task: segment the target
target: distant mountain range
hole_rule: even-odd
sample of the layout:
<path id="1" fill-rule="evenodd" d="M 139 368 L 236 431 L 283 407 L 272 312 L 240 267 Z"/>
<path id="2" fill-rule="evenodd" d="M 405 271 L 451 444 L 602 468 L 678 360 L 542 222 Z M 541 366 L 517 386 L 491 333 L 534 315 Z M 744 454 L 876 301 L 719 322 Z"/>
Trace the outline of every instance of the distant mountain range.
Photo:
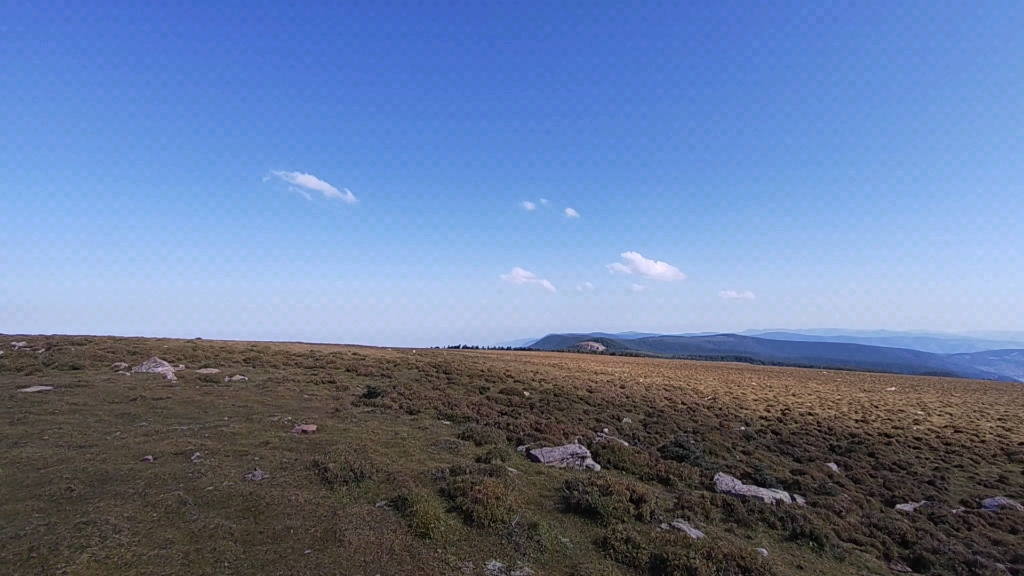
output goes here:
<path id="1" fill-rule="evenodd" d="M 605 347 L 604 353 L 660 357 L 749 362 L 761 364 L 814 367 L 1017 382 L 1024 382 L 1024 342 L 989 340 L 950 335 L 888 332 L 851 335 L 847 333 L 823 334 L 806 334 L 778 331 L 765 331 L 755 336 L 735 334 L 654 335 L 637 333 L 615 334 L 597 333 L 575 334 L 551 334 L 523 346 L 538 350 L 578 350 L 580 342 L 595 342 Z M 953 350 L 957 352 L 936 352 L 912 348 L 907 345 L 938 350 Z M 1004 348 L 995 350 L 982 348 L 995 344 Z"/>

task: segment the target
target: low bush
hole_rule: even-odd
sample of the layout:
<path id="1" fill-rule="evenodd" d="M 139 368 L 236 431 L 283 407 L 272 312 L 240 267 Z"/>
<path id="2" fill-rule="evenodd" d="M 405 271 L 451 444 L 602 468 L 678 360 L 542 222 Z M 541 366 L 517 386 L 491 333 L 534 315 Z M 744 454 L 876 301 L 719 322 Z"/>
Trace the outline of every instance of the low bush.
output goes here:
<path id="1" fill-rule="evenodd" d="M 507 444 L 507 438 L 504 432 L 493 427 L 476 425 L 469 425 L 460 432 L 458 438 L 462 440 L 471 442 L 477 446 L 498 445 L 503 445 Z"/>
<path id="2" fill-rule="evenodd" d="M 309 467 L 322 485 L 329 488 L 361 483 L 375 478 L 379 473 L 378 468 L 372 463 L 364 458 L 349 454 L 328 453 L 312 458 L 309 463 Z"/>
<path id="3" fill-rule="evenodd" d="M 494 529 L 506 526 L 516 518 L 520 510 L 519 499 L 512 479 L 505 467 L 486 465 L 476 466 L 454 466 L 446 469 L 435 475 L 441 486 L 441 492 L 453 505 L 471 526 Z"/>
<path id="4" fill-rule="evenodd" d="M 408 520 L 414 534 L 421 538 L 434 541 L 443 539 L 450 529 L 451 523 L 445 511 L 443 502 L 433 494 L 418 492 L 407 492 L 392 498 L 391 504 L 401 516 Z"/>
<path id="5" fill-rule="evenodd" d="M 705 458 L 701 444 L 693 435 L 687 434 L 679 434 L 666 444 L 658 448 L 658 452 L 664 459 L 682 463 L 698 468 L 702 468 L 705 464 Z"/>
<path id="6" fill-rule="evenodd" d="M 605 524 L 611 524 L 633 519 L 648 523 L 657 509 L 657 496 L 650 488 L 634 480 L 627 480 L 604 476 L 577 476 L 563 481 L 563 491 L 566 508 L 571 511 L 586 516 L 590 516 Z"/>

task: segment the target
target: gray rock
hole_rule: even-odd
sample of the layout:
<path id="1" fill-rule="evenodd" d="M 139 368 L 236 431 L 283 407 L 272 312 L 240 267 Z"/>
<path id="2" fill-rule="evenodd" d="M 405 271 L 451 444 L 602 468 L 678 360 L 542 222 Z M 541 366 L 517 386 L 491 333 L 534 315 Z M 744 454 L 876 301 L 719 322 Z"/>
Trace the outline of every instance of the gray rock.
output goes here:
<path id="1" fill-rule="evenodd" d="M 21 342 L 11 342 L 11 345 L 15 351 L 23 348 L 27 348 L 28 346 L 27 342 L 23 341 L 19 341 Z"/>
<path id="2" fill-rule="evenodd" d="M 244 382 L 249 381 L 247 377 L 243 375 L 237 375 L 230 377 L 226 377 L 224 381 L 227 382 Z"/>
<path id="3" fill-rule="evenodd" d="M 198 374 L 216 374 L 220 372 L 220 370 L 215 368 L 204 368 L 194 371 Z"/>
<path id="4" fill-rule="evenodd" d="M 901 512 L 910 513 L 921 507 L 933 503 L 929 501 L 919 501 L 921 502 L 899 504 L 895 506 L 896 510 Z"/>
<path id="5" fill-rule="evenodd" d="M 631 418 L 626 417 L 622 419 L 622 423 L 625 424 L 631 424 L 632 422 Z"/>
<path id="6" fill-rule="evenodd" d="M 31 393 L 38 392 L 49 391 L 53 390 L 53 386 L 33 386 L 18 390 L 20 392 Z"/>
<path id="7" fill-rule="evenodd" d="M 1011 509 L 1020 511 L 1024 511 L 1024 505 L 1022 505 L 1017 501 L 1004 497 L 993 497 L 982 501 L 981 505 L 983 510 L 993 511 L 997 511 L 1005 509 Z"/>
<path id="8" fill-rule="evenodd" d="M 834 472 L 838 473 L 840 472 L 840 468 L 839 467 L 836 463 L 832 462 L 826 464 L 827 467 Z"/>
<path id="9" fill-rule="evenodd" d="M 693 539 L 696 540 L 705 538 L 705 534 L 691 525 L 686 521 L 684 519 L 678 518 L 669 523 L 662 524 L 660 527 L 664 530 L 673 529 L 685 533 Z"/>
<path id="10" fill-rule="evenodd" d="M 115 370 L 116 371 L 124 371 L 128 369 L 129 368 L 129 364 L 122 362 L 118 362 L 111 365 L 111 369 Z"/>
<path id="11" fill-rule="evenodd" d="M 755 551 L 761 555 L 761 556 L 766 557 L 770 554 L 769 553 L 765 548 L 756 548 Z"/>
<path id="12" fill-rule="evenodd" d="M 132 372 L 145 373 L 151 373 L 162 374 L 164 378 L 170 381 L 176 381 L 177 379 L 174 373 L 174 368 L 167 362 L 157 357 L 152 357 L 141 365 L 133 368 Z"/>
<path id="13" fill-rule="evenodd" d="M 717 473 L 714 477 L 715 491 L 741 498 L 754 498 L 773 505 L 779 502 L 786 504 L 797 504 L 803 506 L 807 503 L 803 497 L 792 495 L 782 490 L 763 488 L 751 485 L 746 485 L 736 478 L 724 473 Z"/>
<path id="14" fill-rule="evenodd" d="M 607 434 L 607 427 L 604 432 L 598 433 L 597 437 L 597 441 L 608 442 L 615 442 L 628 447 L 630 443 L 617 437 L 612 436 Z"/>
<path id="15" fill-rule="evenodd" d="M 244 476 L 244 479 L 248 481 L 260 481 L 269 478 L 268 474 L 258 468 L 257 467 L 254 471 L 249 473 Z"/>
<path id="16" fill-rule="evenodd" d="M 198 463 L 202 460 L 201 453 L 199 452 L 195 452 L 191 457 L 190 459 L 192 463 Z"/>
<path id="17" fill-rule="evenodd" d="M 590 451 L 581 444 L 575 443 L 561 446 L 540 448 L 528 451 L 527 456 L 532 461 L 555 467 L 582 470 L 600 471 L 601 467 L 592 458 Z"/>

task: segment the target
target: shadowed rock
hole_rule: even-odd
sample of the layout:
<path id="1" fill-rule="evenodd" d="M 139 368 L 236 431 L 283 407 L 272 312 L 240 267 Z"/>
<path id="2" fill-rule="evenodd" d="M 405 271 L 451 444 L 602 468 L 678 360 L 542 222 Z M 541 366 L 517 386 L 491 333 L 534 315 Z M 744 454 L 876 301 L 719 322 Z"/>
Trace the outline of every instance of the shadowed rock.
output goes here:
<path id="1" fill-rule="evenodd" d="M 118 362 L 111 365 L 111 369 L 118 371 L 125 371 L 129 369 L 129 364 L 122 362 Z"/>
<path id="2" fill-rule="evenodd" d="M 174 373 L 174 368 L 167 362 L 157 357 L 152 357 L 141 365 L 133 368 L 133 372 L 142 373 L 151 373 L 162 374 L 167 380 L 176 381 L 177 379 Z"/>
<path id="3" fill-rule="evenodd" d="M 981 505 L 983 510 L 993 511 L 997 511 L 1005 509 L 1024 511 L 1024 505 L 1022 505 L 1017 501 L 1004 497 L 993 497 L 982 501 Z"/>
<path id="4" fill-rule="evenodd" d="M 919 501 L 921 502 L 911 503 L 899 504 L 894 507 L 897 511 L 909 513 L 914 512 L 918 508 L 933 503 L 929 501 Z"/>
<path id="5" fill-rule="evenodd" d="M 260 481 L 269 478 L 268 474 L 257 468 L 252 472 L 249 473 L 244 476 L 244 479 L 248 481 Z"/>
<path id="6" fill-rule="evenodd" d="M 309 424 L 305 424 L 294 427 L 291 432 L 293 434 L 310 434 L 315 433 L 317 429 L 316 425 Z"/>
<path id="7" fill-rule="evenodd" d="M 839 467 L 836 463 L 832 462 L 826 464 L 827 467 L 831 470 L 836 473 L 840 473 L 840 469 Z"/>
<path id="8" fill-rule="evenodd" d="M 50 386 L 31 386 L 31 387 L 20 389 L 19 392 L 33 393 L 36 392 L 50 391 L 54 388 Z"/>
<path id="9" fill-rule="evenodd" d="M 198 374 L 202 374 L 206 375 L 211 374 L 216 374 L 220 372 L 220 370 L 215 368 L 203 368 L 195 371 Z"/>
<path id="10" fill-rule="evenodd" d="M 715 491 L 741 498 L 754 498 L 773 505 L 779 502 L 786 504 L 791 504 L 795 503 L 801 506 L 807 505 L 805 499 L 797 495 L 792 495 L 782 490 L 763 488 L 745 484 L 736 478 L 724 473 L 717 473 L 714 477 Z"/>
<path id="11" fill-rule="evenodd" d="M 587 470 L 600 471 L 601 467 L 592 459 L 590 451 L 586 447 L 577 443 L 554 447 L 548 447 L 531 450 L 526 454 L 531 461 L 560 468 L 567 468 L 579 470 Z"/>
<path id="12" fill-rule="evenodd" d="M 670 523 L 664 523 L 659 527 L 664 530 L 673 529 L 685 533 L 693 539 L 696 540 L 705 538 L 705 534 L 691 525 L 683 519 L 679 518 L 674 520 Z"/>
<path id="13" fill-rule="evenodd" d="M 11 342 L 11 346 L 12 346 L 14 350 L 19 350 L 25 348 L 29 347 L 28 346 L 27 342 L 23 341 L 19 341 L 21 342 Z"/>
<path id="14" fill-rule="evenodd" d="M 224 381 L 227 382 L 243 382 L 248 381 L 247 377 L 243 375 L 237 375 L 230 377 L 226 377 Z"/>

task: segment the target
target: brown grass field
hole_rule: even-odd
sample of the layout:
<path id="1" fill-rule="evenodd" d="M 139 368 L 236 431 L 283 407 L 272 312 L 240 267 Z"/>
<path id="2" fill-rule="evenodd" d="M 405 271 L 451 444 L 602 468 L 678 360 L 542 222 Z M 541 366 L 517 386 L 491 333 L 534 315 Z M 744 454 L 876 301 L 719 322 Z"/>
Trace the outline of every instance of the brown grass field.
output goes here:
<path id="1" fill-rule="evenodd" d="M 922 574 L 1024 574 L 1024 511 L 979 511 L 981 500 L 998 495 L 1024 501 L 1024 385 L 816 370 L 554 353 L 369 348 L 365 347 L 97 337 L 4 336 L 0 367 L 0 574 L 303 574 L 380 575 L 485 574 L 488 560 L 506 564 L 505 573 L 607 575 L 653 574 L 680 575 L 886 574 L 904 568 Z M 531 463 L 514 447 L 560 444 L 578 438 L 594 451 L 601 473 L 572 472 Z M 808 507 L 775 506 L 714 494 L 711 479 L 716 472 L 807 496 Z M 137 365 L 152 356 L 187 365 L 174 383 L 154 374 L 117 375 L 111 363 Z M 698 543 L 658 525 L 682 517 L 708 535 Z M 595 442 L 603 428 L 631 443 L 629 448 Z M 910 514 L 893 510 L 896 503 L 934 501 Z M 289 434 L 294 424 L 317 424 L 315 435 Z M 243 480 L 256 467 L 270 475 L 263 481 Z M 29 393 L 17 390 L 34 385 L 54 386 L 54 391 Z M 11 350 L 15 340 L 25 340 L 33 350 Z M 195 374 L 202 367 L 220 368 L 220 375 Z M 245 374 L 249 382 L 223 382 L 233 374 Z"/>

